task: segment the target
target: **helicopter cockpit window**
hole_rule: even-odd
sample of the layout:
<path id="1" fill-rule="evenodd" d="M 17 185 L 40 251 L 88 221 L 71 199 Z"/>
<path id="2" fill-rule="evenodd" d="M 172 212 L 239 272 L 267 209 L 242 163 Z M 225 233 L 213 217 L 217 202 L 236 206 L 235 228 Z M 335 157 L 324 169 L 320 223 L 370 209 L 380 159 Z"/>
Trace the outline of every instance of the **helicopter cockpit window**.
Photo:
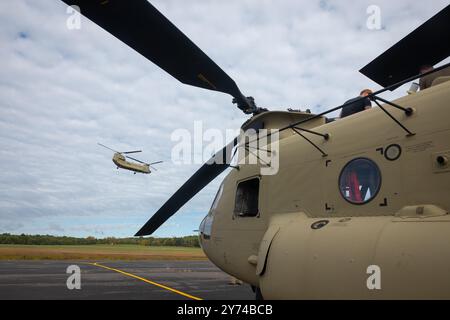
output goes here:
<path id="1" fill-rule="evenodd" d="M 223 190 L 223 184 L 222 184 L 219 189 L 215 197 L 210 210 L 210 214 L 212 214 L 215 209 L 216 209 L 219 202 L 222 196 Z"/>
<path id="2" fill-rule="evenodd" d="M 204 239 L 210 239 L 211 235 L 212 223 L 214 218 L 210 215 L 207 215 L 203 220 L 200 225 L 200 229 L 199 227 L 200 232 Z"/>
<path id="3" fill-rule="evenodd" d="M 234 211 L 235 215 L 242 217 L 253 217 L 257 216 L 259 211 L 258 209 L 259 187 L 260 181 L 258 177 L 253 179 L 247 180 L 239 183 L 237 187 L 235 201 L 235 206 Z"/>
<path id="4" fill-rule="evenodd" d="M 379 168 L 372 160 L 365 158 L 359 158 L 351 161 L 345 166 L 340 175 L 339 184 L 340 192 L 344 199 L 354 204 L 365 204 L 372 200 L 377 194 L 381 185 L 381 176 Z"/>

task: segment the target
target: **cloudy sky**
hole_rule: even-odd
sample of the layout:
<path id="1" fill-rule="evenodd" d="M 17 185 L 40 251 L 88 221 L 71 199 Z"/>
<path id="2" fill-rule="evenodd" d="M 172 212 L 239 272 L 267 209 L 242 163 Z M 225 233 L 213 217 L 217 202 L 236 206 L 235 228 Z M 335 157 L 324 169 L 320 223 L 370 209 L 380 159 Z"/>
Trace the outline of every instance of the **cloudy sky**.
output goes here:
<path id="1" fill-rule="evenodd" d="M 68 30 L 66 6 L 58 0 L 1 0 L 0 8 L 0 232 L 104 237 L 133 235 L 201 164 L 176 165 L 171 162 L 171 151 L 177 142 L 171 141 L 171 135 L 177 128 L 193 131 L 194 121 L 202 121 L 203 129 L 237 129 L 246 118 L 231 102 L 231 98 L 223 94 L 182 85 L 150 62 L 86 19 L 82 19 L 81 30 Z M 448 4 L 448 0 L 418 1 L 392 0 L 345 1 L 193 0 L 154 0 L 153 4 L 183 31 L 236 81 L 244 93 L 256 97 L 258 105 L 275 110 L 307 107 L 317 112 L 339 105 L 366 87 L 378 89 L 377 85 L 358 73 L 359 69 Z M 207 211 L 221 181 L 219 177 L 186 205 L 157 232 L 158 236 L 191 235 Z M 134 175 L 130 172 L 116 169 L 111 161 L 112 153 L 98 146 L 97 141 L 119 150 L 142 149 L 141 159 L 147 161 L 165 160 L 158 171 L 149 175 Z M 381 30 L 367 29 L 367 7 L 377 5 L 381 11 Z M 404 94 L 405 87 L 384 97 L 397 97 Z"/>

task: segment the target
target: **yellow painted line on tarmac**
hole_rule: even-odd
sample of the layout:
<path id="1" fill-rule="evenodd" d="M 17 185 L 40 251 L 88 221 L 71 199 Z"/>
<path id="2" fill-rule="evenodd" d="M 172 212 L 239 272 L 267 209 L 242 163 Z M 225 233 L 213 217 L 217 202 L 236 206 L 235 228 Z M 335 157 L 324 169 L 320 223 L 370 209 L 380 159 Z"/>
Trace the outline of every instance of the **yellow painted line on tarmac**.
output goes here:
<path id="1" fill-rule="evenodd" d="M 103 268 L 112 271 L 131 277 L 140 280 L 144 282 L 155 286 L 169 291 L 194 300 L 204 300 L 202 299 L 183 292 L 158 283 L 138 276 L 121 270 L 105 266 L 98 263 L 88 263 L 91 265 Z"/>

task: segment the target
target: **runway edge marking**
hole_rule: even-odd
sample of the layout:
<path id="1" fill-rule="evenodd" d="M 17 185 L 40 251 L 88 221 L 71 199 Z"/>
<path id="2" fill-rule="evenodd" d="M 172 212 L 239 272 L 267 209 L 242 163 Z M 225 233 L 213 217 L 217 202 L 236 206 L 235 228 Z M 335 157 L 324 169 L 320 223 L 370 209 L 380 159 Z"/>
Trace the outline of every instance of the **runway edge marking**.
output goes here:
<path id="1" fill-rule="evenodd" d="M 121 270 L 105 266 L 98 263 L 87 263 L 90 265 L 96 266 L 125 275 L 142 281 L 147 283 L 169 291 L 194 300 L 203 300 L 203 299 L 183 292 L 158 283 L 138 276 Z"/>

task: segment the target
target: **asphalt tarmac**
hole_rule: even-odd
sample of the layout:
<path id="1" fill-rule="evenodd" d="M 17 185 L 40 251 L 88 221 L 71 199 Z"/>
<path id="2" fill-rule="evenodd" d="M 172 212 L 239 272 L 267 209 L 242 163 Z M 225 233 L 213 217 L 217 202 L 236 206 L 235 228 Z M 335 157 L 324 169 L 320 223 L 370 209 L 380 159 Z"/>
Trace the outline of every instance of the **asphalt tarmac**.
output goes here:
<path id="1" fill-rule="evenodd" d="M 232 284 L 231 277 L 220 270 L 208 261 L 133 261 L 129 262 L 119 261 L 98 262 L 95 266 L 92 262 L 49 261 L 0 261 L 0 300 L 19 299 L 72 299 L 101 300 L 128 299 L 151 300 L 186 300 L 197 299 L 214 300 L 218 299 L 253 300 L 254 294 L 249 286 Z M 67 273 L 67 268 L 72 265 L 77 265 L 81 269 L 80 282 L 81 288 L 69 290 L 67 286 L 67 280 L 72 274 Z M 70 284 L 75 284 L 75 280 L 71 278 Z"/>

